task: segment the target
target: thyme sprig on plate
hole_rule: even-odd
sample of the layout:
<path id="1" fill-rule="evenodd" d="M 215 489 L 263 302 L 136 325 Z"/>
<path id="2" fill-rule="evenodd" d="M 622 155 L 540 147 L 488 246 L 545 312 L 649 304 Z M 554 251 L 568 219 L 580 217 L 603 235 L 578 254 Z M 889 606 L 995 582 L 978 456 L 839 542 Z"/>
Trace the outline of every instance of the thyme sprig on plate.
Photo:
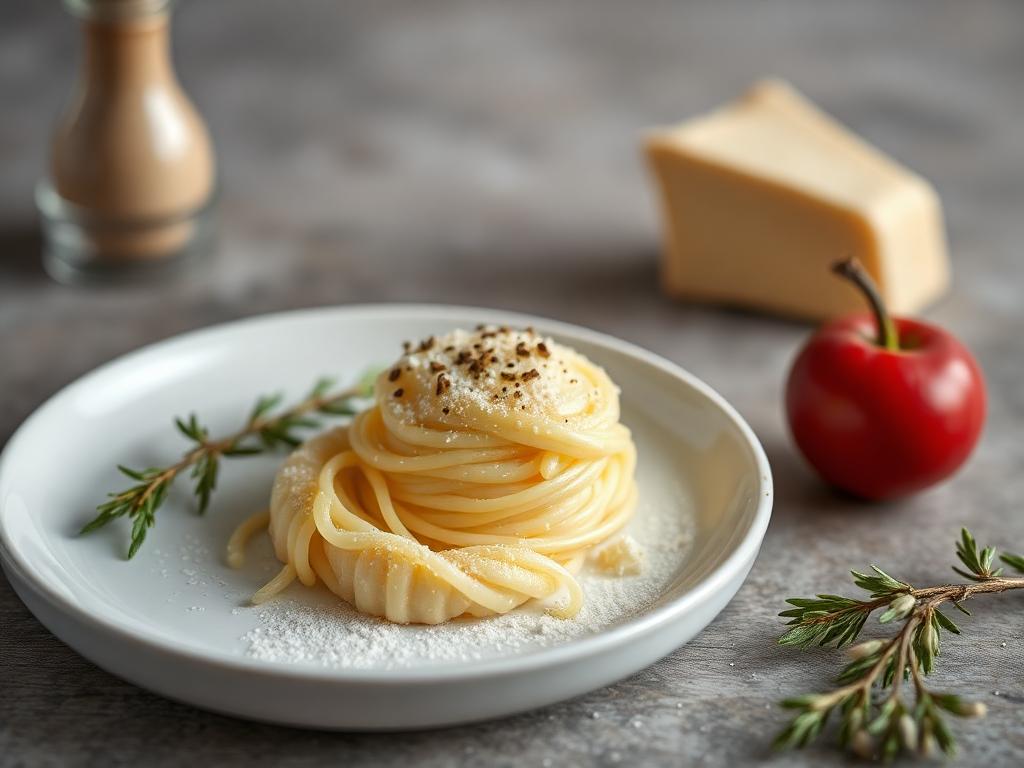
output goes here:
<path id="1" fill-rule="evenodd" d="M 918 589 L 873 566 L 870 574 L 851 571 L 855 585 L 870 594 L 867 600 L 826 594 L 786 600 L 793 607 L 781 613 L 792 627 L 779 640 L 780 644 L 805 648 L 812 645 L 843 647 L 856 640 L 872 612 L 883 609 L 878 620 L 884 624 L 902 622 L 902 626 L 892 638 L 867 640 L 849 648 L 850 661 L 837 676 L 837 689 L 784 700 L 780 705 L 799 712 L 774 742 L 778 748 L 804 747 L 823 731 L 832 713 L 837 712 L 840 721 L 838 743 L 863 758 L 881 757 L 889 761 L 902 752 L 925 757 L 939 750 L 951 755 L 955 750 L 955 741 L 943 718 L 945 713 L 966 717 L 984 716 L 986 709 L 983 703 L 965 701 L 955 694 L 934 692 L 926 686 L 924 676 L 931 673 L 940 650 L 941 632 L 960 634 L 960 629 L 939 607 L 947 602 L 969 616 L 962 602 L 976 595 L 1024 588 L 1024 578 L 1004 577 L 1002 567 L 996 567 L 996 550 L 992 547 L 980 548 L 968 529 L 963 529 L 955 550 L 962 566 L 952 568 L 971 583 L 943 585 Z M 1006 565 L 1024 574 L 1024 556 L 1004 553 L 998 557 Z"/>
<path id="2" fill-rule="evenodd" d="M 283 401 L 281 393 L 259 398 L 241 429 L 226 437 L 213 439 L 194 413 L 186 419 L 177 418 L 174 423 L 179 432 L 191 441 L 192 445 L 176 463 L 163 467 L 154 467 L 138 470 L 119 465 L 118 470 L 137 483 L 125 489 L 109 494 L 109 500 L 97 507 L 98 515 L 81 529 L 82 534 L 94 531 L 121 517 L 127 517 L 132 521 L 131 542 L 126 556 L 131 559 L 142 546 L 149 528 L 154 525 L 156 512 L 161 507 L 174 480 L 188 470 L 199 513 L 205 513 L 217 483 L 222 458 L 255 455 L 279 448 L 291 448 L 303 442 L 299 431 L 320 426 L 322 416 L 346 416 L 355 414 L 354 401 L 370 395 L 376 371 L 369 371 L 354 387 L 333 391 L 335 380 L 321 378 L 301 401 L 275 413 Z"/>

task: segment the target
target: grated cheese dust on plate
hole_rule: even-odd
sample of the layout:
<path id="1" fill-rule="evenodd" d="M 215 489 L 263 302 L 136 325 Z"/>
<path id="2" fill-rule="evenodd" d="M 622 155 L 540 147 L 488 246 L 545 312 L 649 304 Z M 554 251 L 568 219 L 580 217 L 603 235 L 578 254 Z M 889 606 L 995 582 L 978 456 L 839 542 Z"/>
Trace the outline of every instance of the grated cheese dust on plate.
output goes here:
<path id="1" fill-rule="evenodd" d="M 605 575 L 588 564 L 578 577 L 586 598 L 582 609 L 574 619 L 559 619 L 529 606 L 503 615 L 477 619 L 456 619 L 436 626 L 395 624 L 359 613 L 347 605 L 333 600 L 314 601 L 319 590 L 296 599 L 286 594 L 250 610 L 254 612 L 258 624 L 241 638 L 247 656 L 267 661 L 343 669 L 401 669 L 433 664 L 453 664 L 530 652 L 591 635 L 645 611 L 659 598 L 681 567 L 693 538 L 692 523 L 686 516 L 642 506 L 627 530 L 644 551 L 641 571 L 635 575 Z"/>

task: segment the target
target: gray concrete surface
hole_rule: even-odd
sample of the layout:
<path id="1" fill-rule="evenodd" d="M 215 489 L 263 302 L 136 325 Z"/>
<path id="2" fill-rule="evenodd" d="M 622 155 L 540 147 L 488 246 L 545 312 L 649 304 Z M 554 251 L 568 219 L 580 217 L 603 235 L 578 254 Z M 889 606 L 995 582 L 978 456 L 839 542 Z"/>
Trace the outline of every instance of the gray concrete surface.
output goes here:
<path id="1" fill-rule="evenodd" d="M 469 2 L 183 2 L 177 10 L 176 51 L 181 76 L 213 127 L 223 174 L 222 237 L 216 260 L 176 281 L 143 288 L 74 290 L 53 284 L 40 271 L 31 190 L 45 163 L 45 137 L 70 85 L 78 38 L 57 4 L 13 0 L 0 16 L 0 442 L 52 392 L 103 361 L 157 339 L 207 324 L 281 308 L 378 300 L 459 302 L 534 312 L 598 328 L 644 345 L 688 367 L 733 401 L 762 439 L 773 463 L 778 491 L 775 517 L 749 581 L 726 611 L 695 641 L 629 680 L 565 704 L 498 722 L 419 734 L 353 735 L 304 732 L 217 717 L 153 696 L 92 667 L 42 629 L 0 578 L 0 765 L 440 766 L 445 765 L 821 765 L 836 759 L 829 746 L 773 758 L 767 744 L 785 719 L 772 703 L 781 696 L 822 687 L 839 662 L 835 652 L 797 653 L 774 645 L 782 599 L 816 589 L 847 590 L 844 571 L 874 561 L 920 583 L 946 579 L 957 527 L 967 522 L 987 541 L 1024 550 L 1024 387 L 1020 386 L 1024 354 L 1024 4 L 1013 2 L 811 2 Z M 657 226 L 636 143 L 643 128 L 707 109 L 769 72 L 787 77 L 849 125 L 935 182 L 946 204 L 956 289 L 927 317 L 956 331 L 976 352 L 990 381 L 990 421 L 979 452 L 953 482 L 901 504 L 867 508 L 821 488 L 792 451 L 780 412 L 780 390 L 788 362 L 809 329 L 802 325 L 666 301 L 656 293 Z M 964 765 L 1024 765 L 1024 597 L 978 600 L 962 639 L 948 643 L 934 685 L 957 685 L 989 704 L 987 720 L 957 724 Z"/>

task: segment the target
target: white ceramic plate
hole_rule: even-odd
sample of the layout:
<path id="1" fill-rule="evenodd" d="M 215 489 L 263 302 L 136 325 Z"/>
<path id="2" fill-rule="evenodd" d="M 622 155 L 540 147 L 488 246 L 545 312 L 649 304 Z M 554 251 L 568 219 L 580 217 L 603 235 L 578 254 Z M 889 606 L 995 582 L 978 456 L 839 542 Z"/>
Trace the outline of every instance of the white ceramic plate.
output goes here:
<path id="1" fill-rule="evenodd" d="M 566 699 L 621 679 L 656 661 L 701 631 L 733 597 L 752 565 L 769 521 L 773 492 L 767 459 L 752 431 L 716 392 L 677 366 L 627 343 L 573 326 L 509 313 L 445 306 L 376 305 L 311 310 L 255 318 L 189 334 L 148 347 L 104 366 L 60 391 L 24 423 L 0 456 L 0 554 L 5 572 L 20 597 L 45 626 L 82 655 L 116 675 L 171 698 L 233 715 L 310 727 L 364 729 L 431 727 L 496 717 Z M 86 538 L 74 535 L 106 492 L 124 486 L 113 466 L 166 464 L 184 448 L 169 419 L 195 409 L 217 433 L 236 426 L 258 394 L 281 389 L 297 397 L 322 373 L 352 380 L 367 366 L 385 364 L 396 356 L 401 341 L 484 322 L 536 327 L 600 363 L 622 389 L 623 419 L 633 430 L 639 453 L 640 518 L 661 515 L 690 541 L 657 589 L 627 611 L 565 642 L 480 645 L 471 658 L 402 655 L 402 664 L 376 658 L 351 666 L 253 653 L 252 640 L 263 619 L 243 602 L 274 567 L 269 545 L 256 544 L 248 567 L 234 572 L 222 564 L 221 549 L 234 524 L 264 506 L 278 456 L 227 461 L 210 511 L 203 519 L 192 513 L 187 487 L 172 495 L 136 559 L 125 562 L 126 525 L 121 521 Z M 324 595 L 293 584 L 290 599 L 324 603 Z M 366 620 L 339 612 L 339 622 Z"/>

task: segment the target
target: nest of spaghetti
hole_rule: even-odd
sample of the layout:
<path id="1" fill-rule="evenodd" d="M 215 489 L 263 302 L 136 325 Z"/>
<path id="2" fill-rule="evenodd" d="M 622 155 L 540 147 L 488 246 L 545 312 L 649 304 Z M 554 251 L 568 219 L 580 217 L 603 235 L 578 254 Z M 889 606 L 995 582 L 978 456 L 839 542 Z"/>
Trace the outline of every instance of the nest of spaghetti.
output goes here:
<path id="1" fill-rule="evenodd" d="M 573 350 L 529 330 L 482 326 L 473 331 L 458 331 L 405 346 L 404 355 L 376 379 L 373 405 L 353 418 L 350 424 L 321 434 L 297 449 L 278 471 L 271 496 L 269 531 L 282 572 L 254 596 L 254 602 L 265 601 L 296 579 L 311 587 L 319 581 L 358 611 L 400 623 L 437 624 L 456 617 L 502 614 L 532 601 L 559 617 L 576 616 L 585 598 L 576 577 L 585 560 L 600 547 L 605 552 L 632 552 L 631 548 L 613 548 L 636 509 L 635 448 L 629 431 L 620 421 L 618 389 L 603 370 Z"/>

